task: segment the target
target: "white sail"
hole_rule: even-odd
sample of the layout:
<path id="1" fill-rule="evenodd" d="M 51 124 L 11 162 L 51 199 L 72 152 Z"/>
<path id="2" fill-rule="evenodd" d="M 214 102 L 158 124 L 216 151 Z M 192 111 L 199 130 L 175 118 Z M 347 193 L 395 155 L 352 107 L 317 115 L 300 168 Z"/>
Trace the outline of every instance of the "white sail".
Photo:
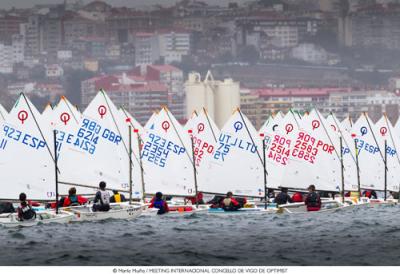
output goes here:
<path id="1" fill-rule="evenodd" d="M 2 121 L 6 120 L 8 113 L 6 109 L 0 104 L 0 121 Z"/>
<path id="2" fill-rule="evenodd" d="M 400 159 L 397 151 L 398 145 L 399 140 L 395 133 L 394 128 L 388 118 L 384 115 L 375 125 L 376 138 L 378 142 L 380 149 L 384 155 L 385 151 L 385 139 L 386 141 L 386 146 L 387 168 L 387 190 L 392 191 L 399 191 L 400 179 L 398 175 L 400 171 Z"/>
<path id="3" fill-rule="evenodd" d="M 53 108 L 51 104 L 49 102 L 44 109 L 41 115 L 42 117 L 42 121 L 47 124 L 53 126 L 53 121 L 54 117 L 53 112 Z"/>
<path id="4" fill-rule="evenodd" d="M 339 191 L 341 185 L 340 160 L 338 157 L 336 148 L 329 137 L 334 135 L 327 126 L 325 120 L 318 112 L 314 110 L 304 116 L 299 122 L 300 128 L 294 127 L 290 136 L 292 147 L 288 166 L 285 170 L 283 183 L 283 186 L 294 188 L 306 189 L 310 184 L 314 184 L 317 189 L 329 191 Z M 294 124 L 293 120 L 290 124 Z"/>
<path id="5" fill-rule="evenodd" d="M 186 122 L 186 123 L 183 127 L 183 129 L 186 133 L 190 128 L 191 130 L 194 126 L 194 121 L 197 117 L 198 115 L 196 111 L 194 111 L 191 116 Z"/>
<path id="6" fill-rule="evenodd" d="M 353 122 L 351 118 L 352 117 L 348 117 L 344 119 L 341 123 L 343 129 L 349 132 L 351 132 L 353 124 Z"/>
<path id="7" fill-rule="evenodd" d="M 194 175 L 191 158 L 191 142 L 189 134 L 183 131 L 182 127 L 169 111 L 165 107 L 155 117 L 143 138 L 144 144 L 141 155 L 145 174 L 145 192 L 151 194 L 161 191 L 165 194 L 176 195 L 195 195 Z"/>
<path id="8" fill-rule="evenodd" d="M 202 176 L 205 176 L 204 183 L 211 192 L 222 194 L 231 191 L 236 195 L 241 195 L 259 197 L 264 197 L 264 172 L 262 158 L 262 142 L 257 132 L 247 117 L 237 110 L 227 122 L 221 130 L 218 140 L 217 148 L 214 153 L 213 158 L 206 162 L 207 169 L 202 171 Z"/>
<path id="9" fill-rule="evenodd" d="M 332 139 L 336 148 L 340 148 L 340 136 L 342 139 L 342 150 L 344 170 L 344 179 L 345 185 L 344 187 L 345 191 L 358 191 L 358 187 L 357 166 L 355 150 L 355 144 L 354 140 L 351 136 L 350 132 L 347 131 L 333 113 L 326 118 L 327 127 L 330 127 L 335 134 Z M 340 150 L 337 151 L 340 153 Z"/>
<path id="10" fill-rule="evenodd" d="M 290 134 L 290 130 L 286 133 L 285 126 L 287 121 L 286 120 L 290 117 L 294 119 L 294 114 L 290 111 L 286 116 L 282 117 L 282 115 L 276 115 L 273 117 L 269 117 L 259 131 L 259 135 L 265 138 L 266 150 L 266 169 L 268 173 L 267 180 L 267 188 L 276 188 L 280 187 L 282 182 L 284 171 L 288 164 L 290 154 L 291 146 L 291 140 L 287 138 L 286 134 Z M 262 151 L 261 147 L 259 151 Z"/>
<path id="11" fill-rule="evenodd" d="M 53 142 L 51 129 L 43 123 L 41 115 L 38 111 L 25 95 L 21 94 L 9 114 L 6 121 L 1 121 L 0 146 L 0 173 L 1 199 L 18 199 L 18 195 L 22 192 L 26 193 L 29 199 L 50 200 L 55 198 L 55 167 L 52 152 Z"/>
<path id="12" fill-rule="evenodd" d="M 278 112 L 276 115 L 270 116 L 267 119 L 261 127 L 259 131 L 259 132 L 263 132 L 263 133 L 276 131 L 277 129 L 281 124 L 285 116 L 284 116 L 282 112 Z"/>
<path id="13" fill-rule="evenodd" d="M 365 189 L 384 190 L 384 164 L 382 154 L 378 145 L 375 140 L 377 136 L 377 132 L 372 131 L 369 125 L 373 126 L 373 124 L 364 113 L 353 125 L 351 131 L 352 136 L 355 138 L 357 146 L 360 171 L 360 182 L 361 188 Z"/>
<path id="14" fill-rule="evenodd" d="M 144 127 L 145 130 L 152 129 L 150 128 L 154 127 L 154 123 L 156 118 L 158 114 L 158 112 L 153 112 L 152 116 L 149 119 L 146 123 Z"/>
<path id="15" fill-rule="evenodd" d="M 399 138 L 400 138 L 400 118 L 399 118 L 396 123 L 394 127 L 394 132 L 396 137 L 397 136 Z M 396 142 L 400 142 L 400 139 L 398 139 L 398 141 Z"/>
<path id="16" fill-rule="evenodd" d="M 220 132 L 218 128 L 207 112 L 203 109 L 200 113 L 191 119 L 191 126 L 186 129 L 193 137 L 193 145 L 195 162 L 197 170 L 197 174 L 198 190 L 205 192 L 214 192 L 214 184 L 208 184 L 207 178 L 208 168 L 208 164 L 213 157 L 214 153 L 217 148 L 217 142 Z"/>
<path id="17" fill-rule="evenodd" d="M 274 118 L 275 119 L 279 119 L 276 121 L 281 121 L 281 119 L 283 119 L 285 115 L 282 111 L 278 111 L 274 116 L 273 114 Z"/>
<path id="18" fill-rule="evenodd" d="M 79 126 L 81 119 L 81 114 L 63 95 L 58 104 L 53 108 L 46 108 L 47 112 L 42 112 L 42 117 L 44 121 L 52 130 L 56 130 L 57 156 L 60 157 L 60 151 L 63 146 L 69 146 L 73 141 L 73 135 L 77 130 Z M 74 186 L 79 194 L 94 194 L 96 188 L 89 188 Z M 59 184 L 58 188 L 59 194 L 64 195 L 68 193 L 69 188 L 71 188 L 71 185 Z M 58 161 L 59 177 L 63 178 L 65 166 L 65 162 L 61 161 Z M 52 134 L 49 138 L 53 138 Z M 51 148 L 52 150 L 55 148 Z"/>
<path id="19" fill-rule="evenodd" d="M 145 130 L 135 118 L 128 112 L 122 107 L 119 111 L 123 120 L 116 122 L 120 124 L 119 128 L 121 129 L 122 138 L 128 142 L 126 144 L 129 151 L 129 125 L 131 128 L 131 148 L 132 152 L 131 156 L 132 164 L 132 198 L 139 198 L 143 197 L 143 184 L 140 163 L 140 157 L 139 144 L 142 145 L 142 135 L 144 135 Z M 129 168 L 129 153 L 122 153 L 122 163 L 126 163 L 128 170 Z"/>
<path id="20" fill-rule="evenodd" d="M 116 122 L 124 120 L 115 106 L 104 92 L 100 91 L 90 103 L 86 110 L 84 111 L 82 119 L 79 121 L 79 125 L 68 138 L 70 138 L 60 150 L 59 164 L 62 165 L 62 173 L 60 177 L 60 182 L 71 183 L 91 187 L 97 187 L 100 181 L 105 181 L 108 188 L 129 191 L 129 162 L 124 162 L 123 155 L 127 153 L 126 140 L 121 137 L 121 130 Z"/>
<path id="21" fill-rule="evenodd" d="M 273 116 L 269 116 L 265 121 L 261 127 L 260 130 L 260 132 L 266 131 L 267 129 L 271 129 L 271 128 L 273 124 L 274 119 Z"/>

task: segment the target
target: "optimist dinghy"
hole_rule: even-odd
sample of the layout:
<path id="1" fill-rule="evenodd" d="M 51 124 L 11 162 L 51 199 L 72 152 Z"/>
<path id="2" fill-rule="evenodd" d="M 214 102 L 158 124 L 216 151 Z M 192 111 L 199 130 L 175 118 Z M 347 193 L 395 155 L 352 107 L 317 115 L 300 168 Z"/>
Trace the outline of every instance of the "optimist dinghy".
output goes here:
<path id="1" fill-rule="evenodd" d="M 323 213 L 332 212 L 345 208 L 352 208 L 352 206 L 347 204 L 342 204 L 340 201 L 336 200 L 322 200 L 321 210 L 317 211 L 307 211 L 307 207 L 306 206 L 303 202 L 301 203 L 295 203 L 280 205 L 278 208 L 277 213 L 292 213 L 296 214 L 313 213 Z"/>
<path id="2" fill-rule="evenodd" d="M 34 226 L 39 224 L 60 223 L 68 223 L 73 220 L 74 216 L 72 213 L 66 212 L 61 212 L 57 214 L 55 211 L 41 211 L 36 213 L 36 218 L 29 220 L 19 221 L 17 213 L 5 214 L 0 214 L 0 225 L 8 228 L 19 227 L 29 227 Z"/>
<path id="3" fill-rule="evenodd" d="M 225 211 L 224 209 L 220 208 L 212 208 L 208 209 L 208 214 L 222 215 L 225 214 L 229 215 L 238 214 L 258 214 L 275 213 L 277 212 L 277 208 L 268 207 L 267 209 L 259 207 L 255 207 L 253 208 L 241 208 L 237 210 L 231 211 Z"/>
<path id="4" fill-rule="evenodd" d="M 141 205 L 131 205 L 127 203 L 111 203 L 109 211 L 93 211 L 91 205 L 77 206 L 66 208 L 62 210 L 65 212 L 72 212 L 75 216 L 74 221 L 96 221 L 108 219 L 124 219 L 129 220 L 134 219 L 141 215 L 143 208 Z"/>
<path id="5" fill-rule="evenodd" d="M 209 205 L 204 205 L 206 204 L 200 205 L 199 205 L 198 209 L 195 205 L 188 204 L 190 205 L 175 203 L 169 204 L 171 203 L 168 204 L 169 212 L 164 215 L 188 215 L 196 213 L 207 213 L 208 208 L 209 210 Z M 148 216 L 153 216 L 157 215 L 158 209 L 156 208 L 151 208 L 147 207 L 150 205 L 149 203 L 145 205 L 145 209 L 143 211 L 143 215 Z"/>
<path id="6" fill-rule="evenodd" d="M 172 205 L 174 206 L 169 206 L 169 210 L 168 215 L 185 215 L 197 213 L 207 213 L 207 211 L 209 207 L 208 205 L 199 205 L 199 207 L 197 209 L 195 205 Z"/>

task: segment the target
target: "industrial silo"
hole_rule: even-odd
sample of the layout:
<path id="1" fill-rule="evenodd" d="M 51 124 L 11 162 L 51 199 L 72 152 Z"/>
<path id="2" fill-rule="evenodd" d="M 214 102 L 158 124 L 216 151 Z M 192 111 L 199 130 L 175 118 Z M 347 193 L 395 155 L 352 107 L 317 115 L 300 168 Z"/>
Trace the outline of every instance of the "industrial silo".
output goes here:
<path id="1" fill-rule="evenodd" d="M 240 107 L 240 89 L 239 82 L 235 82 L 231 79 L 226 79 L 223 81 L 217 81 L 215 86 L 214 95 L 214 119 L 218 127 L 222 128 L 224 124 L 231 116 L 233 112 L 236 108 Z"/>
<path id="2" fill-rule="evenodd" d="M 214 96 L 212 88 L 212 81 L 207 80 L 203 82 L 199 73 L 190 73 L 187 80 L 185 84 L 186 98 L 186 117 L 190 118 L 193 111 L 200 112 L 204 106 L 206 108 L 209 114 L 213 119 L 214 115 Z"/>

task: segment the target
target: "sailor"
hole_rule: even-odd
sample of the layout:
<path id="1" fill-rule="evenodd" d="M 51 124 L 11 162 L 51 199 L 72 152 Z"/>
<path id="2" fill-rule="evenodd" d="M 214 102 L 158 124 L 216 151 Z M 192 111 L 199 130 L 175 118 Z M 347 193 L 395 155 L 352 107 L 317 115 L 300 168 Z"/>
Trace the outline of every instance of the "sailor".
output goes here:
<path id="1" fill-rule="evenodd" d="M 15 211 L 15 207 L 14 209 L 13 203 L 9 202 L 0 202 L 0 214 L 5 213 L 14 213 Z"/>
<path id="2" fill-rule="evenodd" d="M 32 209 L 31 205 L 27 202 L 27 198 L 25 193 L 21 193 L 19 196 L 20 204 L 18 208 L 17 207 L 18 218 L 20 221 L 29 220 L 36 218 L 36 214 L 34 210 Z"/>
<path id="3" fill-rule="evenodd" d="M 399 192 L 389 191 L 389 195 L 388 199 L 399 199 Z"/>
<path id="4" fill-rule="evenodd" d="M 210 204 L 210 208 L 220 208 L 220 206 L 222 202 L 225 197 L 221 195 L 215 195 L 211 200 L 207 201 L 207 204 Z"/>
<path id="5" fill-rule="evenodd" d="M 321 200 L 320 195 L 316 192 L 315 185 L 310 185 L 308 188 L 309 193 L 307 195 L 305 200 L 305 204 L 307 208 L 307 211 L 319 211 L 321 208 Z"/>
<path id="6" fill-rule="evenodd" d="M 149 204 L 149 208 L 155 208 L 159 209 L 157 213 L 158 214 L 160 215 L 169 212 L 168 204 L 163 199 L 163 195 L 161 192 L 157 192 L 155 196 L 152 200 L 150 206 Z"/>
<path id="7" fill-rule="evenodd" d="M 377 195 L 375 191 L 373 190 L 365 190 L 362 194 L 363 197 L 366 197 L 370 199 L 377 199 Z"/>
<path id="8" fill-rule="evenodd" d="M 267 194 L 267 198 L 271 200 L 271 201 L 275 198 L 275 194 L 274 189 L 268 189 Z"/>
<path id="9" fill-rule="evenodd" d="M 82 205 L 88 202 L 88 199 L 76 194 L 76 189 L 77 188 L 73 187 L 69 189 L 68 193 L 69 193 L 67 197 L 60 199 L 59 206 L 61 207 L 65 207 Z"/>
<path id="10" fill-rule="evenodd" d="M 292 197 L 292 202 L 295 203 L 303 202 L 303 194 L 301 192 L 297 192 L 293 194 Z"/>
<path id="11" fill-rule="evenodd" d="M 110 195 L 108 191 L 106 191 L 106 183 L 103 181 L 99 183 L 100 190 L 96 193 L 94 201 L 93 210 L 94 211 L 109 211 L 110 209 Z"/>
<path id="12" fill-rule="evenodd" d="M 185 197 L 185 202 L 191 202 L 192 205 L 194 205 L 198 203 L 199 204 L 204 204 L 203 195 L 203 193 L 202 192 L 198 192 L 196 196 L 194 197 Z"/>
<path id="13" fill-rule="evenodd" d="M 118 203 L 125 202 L 126 200 L 125 196 L 124 195 L 119 193 L 118 190 L 113 190 L 113 194 L 110 199 L 110 203 Z"/>
<path id="14" fill-rule="evenodd" d="M 242 207 L 241 206 L 239 202 L 234 198 L 233 197 L 233 193 L 229 191 L 226 196 L 222 201 L 221 204 L 221 208 L 222 208 L 226 211 L 233 211 L 237 210 Z"/>
<path id="15" fill-rule="evenodd" d="M 292 201 L 291 197 L 288 194 L 288 189 L 283 187 L 281 188 L 281 192 L 276 195 L 275 199 L 275 203 L 278 205 L 286 204 L 287 203 L 291 203 Z"/>

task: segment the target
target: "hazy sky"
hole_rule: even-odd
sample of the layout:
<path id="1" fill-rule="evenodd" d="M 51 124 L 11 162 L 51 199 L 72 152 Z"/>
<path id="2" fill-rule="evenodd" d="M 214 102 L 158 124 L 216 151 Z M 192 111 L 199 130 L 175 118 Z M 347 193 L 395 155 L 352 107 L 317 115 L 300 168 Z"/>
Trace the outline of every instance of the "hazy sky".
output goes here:
<path id="1" fill-rule="evenodd" d="M 12 7 L 23 8 L 27 8 L 31 7 L 36 4 L 62 3 L 64 0 L 0 0 L 0 9 L 8 9 Z M 105 0 L 114 6 L 128 6 L 128 7 L 149 5 L 158 4 L 171 5 L 179 0 Z M 230 2 L 246 2 L 249 0 L 202 0 L 205 2 L 214 4 L 218 3 L 218 4 L 222 5 L 226 4 Z M 84 3 L 88 3 L 92 0 L 83 0 Z M 76 1 L 74 0 L 67 0 L 68 2 L 73 3 Z"/>

